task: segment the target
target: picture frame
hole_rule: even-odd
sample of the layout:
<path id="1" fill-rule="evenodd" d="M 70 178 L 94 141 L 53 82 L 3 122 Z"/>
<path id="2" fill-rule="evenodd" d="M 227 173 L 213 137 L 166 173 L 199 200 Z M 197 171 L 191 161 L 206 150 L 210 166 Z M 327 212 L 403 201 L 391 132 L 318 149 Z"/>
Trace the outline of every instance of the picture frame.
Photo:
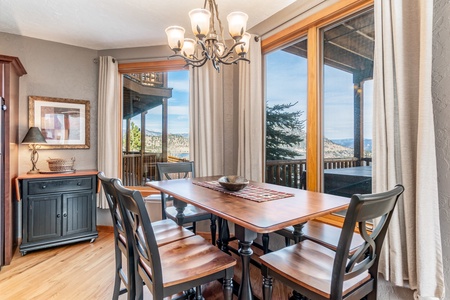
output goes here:
<path id="1" fill-rule="evenodd" d="M 90 148 L 90 101 L 86 100 L 81 100 L 62 98 L 57 98 L 37 96 L 29 96 L 29 127 L 36 126 L 40 129 L 46 140 L 47 144 L 40 144 L 42 149 L 86 149 Z"/>

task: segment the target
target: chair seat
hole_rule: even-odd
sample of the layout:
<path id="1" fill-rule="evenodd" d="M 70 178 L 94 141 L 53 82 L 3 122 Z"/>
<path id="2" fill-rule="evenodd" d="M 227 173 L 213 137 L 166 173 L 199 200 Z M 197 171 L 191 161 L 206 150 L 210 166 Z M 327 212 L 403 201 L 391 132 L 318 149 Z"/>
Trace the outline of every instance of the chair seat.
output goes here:
<path id="1" fill-rule="evenodd" d="M 316 292 L 326 298 L 330 297 L 331 278 L 333 267 L 334 257 L 336 252 L 311 241 L 306 240 L 295 245 L 261 256 L 260 260 L 262 264 L 270 269 L 274 272 L 286 278 L 297 285 Z M 363 283 L 368 281 L 372 278 L 367 271 L 351 279 L 344 281 L 343 287 L 344 295 L 348 293 Z"/>
<path id="2" fill-rule="evenodd" d="M 335 252 L 338 244 L 342 229 L 338 227 L 321 222 L 313 220 L 306 223 L 302 229 L 304 239 L 311 240 L 328 248 Z M 354 233 L 351 243 L 350 248 L 349 254 L 353 254 L 357 249 L 360 245 L 364 243 L 363 239 L 358 233 Z M 294 227 L 290 226 L 276 232 L 281 235 L 289 238 L 294 240 Z"/>
<path id="3" fill-rule="evenodd" d="M 159 221 L 153 222 L 152 221 L 152 225 L 158 246 L 162 246 L 172 242 L 176 241 L 193 236 L 195 236 L 193 232 L 177 224 L 173 220 L 167 219 Z"/>
<path id="4" fill-rule="evenodd" d="M 209 220 L 211 217 L 211 213 L 208 212 L 193 205 L 189 204 L 188 203 L 184 210 L 184 218 L 183 223 L 198 222 L 196 221 Z M 178 213 L 175 206 L 170 206 L 166 208 L 166 214 L 168 218 L 172 220 L 177 221 L 176 217 Z"/>
<path id="5" fill-rule="evenodd" d="M 236 260 L 208 242 L 203 238 L 199 236 L 193 236 L 188 238 L 167 244 L 158 248 L 161 260 L 161 265 L 163 277 L 163 285 L 165 288 L 194 281 L 201 278 L 206 278 L 232 267 L 236 264 Z M 146 264 L 141 261 L 140 266 L 145 270 L 147 274 L 151 274 L 151 271 Z M 215 277 L 210 280 L 202 280 L 205 282 L 214 281 Z"/>

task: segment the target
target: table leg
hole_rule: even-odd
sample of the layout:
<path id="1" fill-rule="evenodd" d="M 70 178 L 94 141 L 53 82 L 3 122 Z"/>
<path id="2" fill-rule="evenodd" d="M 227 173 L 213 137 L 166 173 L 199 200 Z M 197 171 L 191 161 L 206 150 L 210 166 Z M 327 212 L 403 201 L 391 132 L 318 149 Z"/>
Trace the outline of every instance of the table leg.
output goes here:
<path id="1" fill-rule="evenodd" d="M 302 241 L 303 239 L 303 232 L 302 230 L 305 224 L 306 223 L 302 223 L 294 225 L 293 224 L 294 232 L 293 230 L 294 241 L 296 244 Z"/>
<path id="2" fill-rule="evenodd" d="M 228 225 L 228 221 L 219 217 L 218 219 L 219 227 L 219 238 L 217 242 L 218 247 L 224 252 L 228 254 L 230 254 L 229 248 L 228 247 L 230 236 L 229 228 Z"/>
<path id="3" fill-rule="evenodd" d="M 251 231 L 240 226 L 235 224 L 235 235 L 239 242 L 239 253 L 241 258 L 242 266 L 242 271 L 241 284 L 239 289 L 238 298 L 240 300 L 249 300 L 253 299 L 253 295 L 252 290 L 250 278 L 250 259 L 253 252 L 251 248 L 252 243 L 257 237 L 256 232 Z"/>
<path id="4" fill-rule="evenodd" d="M 173 201 L 173 205 L 175 206 L 177 213 L 176 217 L 177 219 L 177 223 L 179 226 L 183 226 L 184 222 L 184 218 L 185 216 L 184 212 L 185 208 L 187 205 L 188 204 L 184 202 L 177 199 L 174 199 Z"/>

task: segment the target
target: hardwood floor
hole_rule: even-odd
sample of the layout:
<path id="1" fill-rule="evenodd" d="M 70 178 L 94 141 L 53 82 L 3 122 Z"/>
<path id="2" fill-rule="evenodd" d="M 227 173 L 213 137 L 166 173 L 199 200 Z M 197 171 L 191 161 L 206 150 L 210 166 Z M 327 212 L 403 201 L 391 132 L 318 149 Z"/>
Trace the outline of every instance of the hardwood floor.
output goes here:
<path id="1" fill-rule="evenodd" d="M 37 251 L 33 251 L 24 256 L 16 252 L 10 265 L 2 268 L 0 272 L 0 300 L 58 299 L 111 299 L 114 280 L 114 257 L 113 232 L 100 231 L 98 239 L 94 243 L 84 242 Z M 206 300 L 222 299 L 221 286 L 218 282 L 213 282 L 203 287 L 203 294 Z M 255 294 L 261 299 L 261 277 L 259 269 L 251 267 L 251 276 Z M 275 282 L 273 299 L 287 299 L 289 291 Z M 240 273 L 239 264 L 235 271 L 235 278 L 239 281 Z M 148 289 L 144 288 L 145 299 L 152 299 Z M 126 299 L 126 295 L 122 295 L 119 299 Z"/>

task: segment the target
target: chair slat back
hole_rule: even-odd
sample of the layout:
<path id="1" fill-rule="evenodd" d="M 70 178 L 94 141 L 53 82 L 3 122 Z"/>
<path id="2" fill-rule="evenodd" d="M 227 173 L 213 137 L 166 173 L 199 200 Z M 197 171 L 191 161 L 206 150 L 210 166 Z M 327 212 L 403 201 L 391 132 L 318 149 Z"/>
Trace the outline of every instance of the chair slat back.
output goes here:
<path id="1" fill-rule="evenodd" d="M 149 217 L 146 210 L 143 198 L 139 191 L 130 190 L 123 187 L 120 182 L 115 181 L 114 185 L 124 214 L 125 227 L 130 238 L 128 242 L 133 244 L 135 250 L 138 269 L 139 274 L 145 282 L 155 298 L 159 300 L 159 295 L 162 295 L 163 287 L 161 261 L 155 236 Z"/>
<path id="2" fill-rule="evenodd" d="M 118 203 L 117 195 L 116 191 L 114 187 L 114 182 L 119 181 L 119 179 L 106 177 L 103 172 L 98 172 L 98 178 L 100 179 L 102 186 L 109 208 L 112 218 L 114 229 L 115 235 L 121 235 L 126 238 L 126 233 L 123 220 L 123 216 Z"/>
<path id="3" fill-rule="evenodd" d="M 403 185 L 396 185 L 395 188 L 389 191 L 375 194 L 356 194 L 352 196 L 346 215 L 339 241 L 334 262 L 331 286 L 331 299 L 340 299 L 342 296 L 342 291 L 343 281 L 355 277 L 368 269 L 372 276 L 377 276 L 378 262 L 382 246 L 392 214 L 400 196 L 404 190 Z M 364 242 L 353 255 L 348 258 L 351 241 L 357 225 Z M 370 235 L 367 231 L 367 223 L 372 222 L 379 217 L 380 220 Z"/>
<path id="4" fill-rule="evenodd" d="M 195 177 L 194 166 L 193 162 L 179 162 L 175 163 L 156 163 L 160 180 L 166 180 L 186 178 L 190 177 L 193 178 Z"/>

